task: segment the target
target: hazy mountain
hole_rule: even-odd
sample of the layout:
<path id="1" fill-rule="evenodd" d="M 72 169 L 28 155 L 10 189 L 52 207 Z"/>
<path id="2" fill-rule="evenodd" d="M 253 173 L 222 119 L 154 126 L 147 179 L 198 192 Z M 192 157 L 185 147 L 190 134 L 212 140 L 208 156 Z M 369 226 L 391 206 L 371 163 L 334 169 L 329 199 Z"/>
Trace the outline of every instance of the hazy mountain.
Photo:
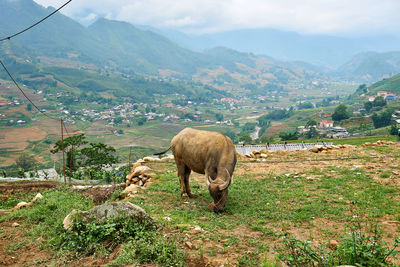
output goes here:
<path id="1" fill-rule="evenodd" d="M 362 82 L 369 83 L 391 76 L 400 72 L 400 52 L 390 52 L 384 53 L 369 52 L 357 54 L 349 61 L 339 68 L 335 74 L 340 77 L 353 80 L 357 80 Z"/>
<path id="2" fill-rule="evenodd" d="M 149 30 L 142 26 L 138 28 L 128 23 L 103 19 L 98 20 L 88 27 L 83 26 L 75 21 L 59 13 L 42 23 L 8 42 L 0 43 L 0 54 L 7 53 L 21 58 L 34 59 L 38 56 L 60 58 L 94 64 L 101 68 L 106 67 L 112 70 L 117 70 L 127 73 L 132 73 L 174 75 L 174 77 L 189 78 L 200 70 L 209 69 L 215 69 L 221 66 L 232 72 L 239 72 L 247 76 L 249 68 L 254 70 L 257 64 L 264 66 L 267 60 L 269 66 L 261 71 L 265 72 L 280 70 L 290 69 L 293 64 L 279 62 L 265 56 L 259 57 L 252 53 L 242 52 L 219 47 L 202 52 L 195 52 L 182 47 L 158 33 Z M 55 9 L 42 7 L 31 0 L 0 1 L 0 32 L 5 36 L 17 32 L 48 14 Z M 291 69 L 286 72 L 296 72 Z M 297 74 L 291 77 L 297 79 Z M 251 75 L 242 78 L 248 79 Z M 298 64 L 294 67 L 298 69 Z"/>
<path id="3" fill-rule="evenodd" d="M 203 67 L 208 65 L 204 55 L 182 48 L 163 36 L 147 30 L 140 30 L 128 23 L 103 19 L 99 19 L 88 28 L 89 32 L 99 40 L 107 51 L 103 56 L 108 60 L 110 60 L 127 68 L 131 68 L 139 72 L 152 73 L 157 73 L 158 69 L 168 69 L 184 73 L 191 73 L 195 72 L 197 67 Z"/>
<path id="4" fill-rule="evenodd" d="M 49 19 L 35 27 L 14 38 L 10 42 L 9 48 L 12 52 L 17 45 L 26 50 L 31 56 L 44 55 L 54 57 L 67 57 L 68 53 L 77 53 L 87 57 L 89 54 L 102 53 L 103 49 L 101 43 L 90 35 L 85 27 L 71 19 L 59 13 L 57 13 Z M 1 37 L 5 37 L 23 29 L 52 12 L 53 8 L 45 8 L 30 0 L 4 1 L 0 1 L 0 33 Z M 97 62 L 96 58 L 91 58 L 91 60 Z"/>
<path id="5" fill-rule="evenodd" d="M 400 46 L 400 38 L 392 36 L 358 37 L 348 38 L 323 35 L 302 35 L 295 32 L 284 31 L 272 29 L 245 29 L 232 31 L 200 35 L 186 34 L 171 30 L 162 30 L 161 32 L 167 37 L 181 45 L 191 49 L 200 50 L 208 49 L 217 46 L 223 46 L 240 51 L 266 55 L 273 57 L 280 60 L 290 61 L 299 60 L 332 67 L 337 67 L 343 64 L 356 54 L 361 52 L 370 51 L 384 52 L 398 49 Z"/>

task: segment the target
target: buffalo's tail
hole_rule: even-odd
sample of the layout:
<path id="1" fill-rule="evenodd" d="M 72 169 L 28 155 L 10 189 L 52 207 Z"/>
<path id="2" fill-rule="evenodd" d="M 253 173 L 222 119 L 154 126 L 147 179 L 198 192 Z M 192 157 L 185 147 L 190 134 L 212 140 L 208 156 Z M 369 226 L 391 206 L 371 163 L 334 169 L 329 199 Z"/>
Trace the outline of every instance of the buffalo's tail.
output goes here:
<path id="1" fill-rule="evenodd" d="M 171 149 L 171 145 L 169 148 L 164 151 L 153 154 L 154 155 L 160 155 L 164 154 L 170 150 Z"/>

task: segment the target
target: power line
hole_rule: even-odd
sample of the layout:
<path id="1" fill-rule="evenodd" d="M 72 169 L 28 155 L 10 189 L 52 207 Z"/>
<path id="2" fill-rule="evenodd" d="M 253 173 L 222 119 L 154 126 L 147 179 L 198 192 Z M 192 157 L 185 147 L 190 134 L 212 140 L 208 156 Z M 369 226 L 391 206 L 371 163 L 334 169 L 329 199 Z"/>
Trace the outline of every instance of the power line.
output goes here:
<path id="1" fill-rule="evenodd" d="M 2 41 L 9 40 L 14 37 L 36 26 L 50 17 L 56 13 L 72 1 L 73 0 L 70 0 L 68 1 L 60 7 L 42 19 L 30 26 L 14 34 L 4 38 L 0 39 L 0 43 Z"/>
<path id="2" fill-rule="evenodd" d="M 55 120 L 60 120 L 57 118 L 55 118 L 46 114 L 41 111 L 37 105 L 33 103 L 33 102 L 26 94 L 21 88 L 11 74 L 8 70 L 6 66 L 4 64 L 0 58 L 0 63 L 10 78 L 16 86 L 30 103 L 36 108 L 39 112 L 40 113 L 49 118 Z"/>
<path id="3" fill-rule="evenodd" d="M 59 118 L 56 118 L 42 112 L 39 107 L 35 104 L 33 102 L 26 94 L 18 84 L 6 67 L 0 58 L 0 63 L 4 69 L 7 73 L 10 78 L 16 86 L 30 103 L 38 110 L 40 114 L 42 114 L 47 117 L 54 120 L 59 120 Z M 65 125 L 64 121 L 62 121 L 63 128 L 64 128 L 68 136 L 70 136 L 70 135 Z"/>

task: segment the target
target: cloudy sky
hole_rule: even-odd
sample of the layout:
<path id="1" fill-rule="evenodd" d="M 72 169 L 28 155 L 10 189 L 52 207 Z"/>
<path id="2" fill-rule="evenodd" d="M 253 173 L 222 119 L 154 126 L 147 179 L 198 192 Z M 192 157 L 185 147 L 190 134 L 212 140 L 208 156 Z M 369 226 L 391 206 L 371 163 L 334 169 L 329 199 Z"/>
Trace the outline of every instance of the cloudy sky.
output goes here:
<path id="1" fill-rule="evenodd" d="M 191 33 L 208 33 L 239 29 L 258 28 L 271 28 L 294 31 L 304 34 L 357 35 L 393 34 L 400 35 L 400 0 L 74 0 L 61 12 L 85 24 L 89 23 L 99 17 L 130 22 L 134 24 L 141 24 L 164 28 L 170 28 Z M 67 0 L 33 0 L 42 5 L 58 7 Z"/>

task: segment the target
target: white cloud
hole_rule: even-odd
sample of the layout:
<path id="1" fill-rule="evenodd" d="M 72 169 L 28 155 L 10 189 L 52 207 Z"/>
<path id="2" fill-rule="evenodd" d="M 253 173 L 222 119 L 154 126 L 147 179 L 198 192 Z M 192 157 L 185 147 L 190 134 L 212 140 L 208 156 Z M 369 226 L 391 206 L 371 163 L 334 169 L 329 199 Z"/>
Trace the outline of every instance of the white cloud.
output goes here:
<path id="1" fill-rule="evenodd" d="M 394 0 L 250 0 L 119 0 L 86 0 L 82 1 L 74 0 L 61 12 L 80 21 L 92 19 L 96 16 L 101 16 L 113 19 L 126 21 L 136 24 L 144 24 L 159 27 L 169 27 L 189 32 L 206 32 L 248 28 L 274 28 L 297 31 L 301 33 L 346 34 L 364 34 L 381 32 L 386 33 L 400 33 L 400 21 L 397 16 L 400 12 L 400 0 Z M 34 0 L 43 5 L 61 6 L 66 0 Z"/>

